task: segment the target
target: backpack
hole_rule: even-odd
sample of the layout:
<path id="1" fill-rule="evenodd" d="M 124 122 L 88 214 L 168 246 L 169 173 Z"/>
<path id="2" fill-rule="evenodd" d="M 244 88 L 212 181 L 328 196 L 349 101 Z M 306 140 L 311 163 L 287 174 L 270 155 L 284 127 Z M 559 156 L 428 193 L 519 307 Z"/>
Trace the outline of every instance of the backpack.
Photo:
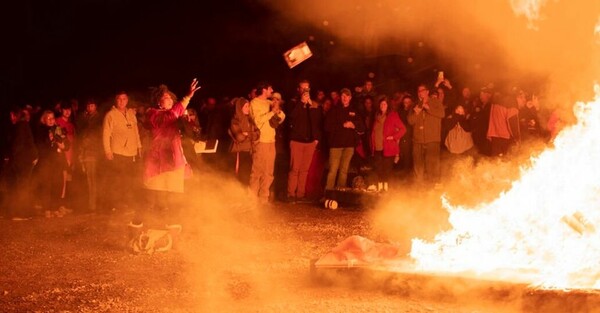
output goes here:
<path id="1" fill-rule="evenodd" d="M 464 130 L 458 122 L 449 132 L 445 140 L 445 145 L 451 153 L 456 154 L 460 154 L 472 148 L 474 145 L 471 133 Z"/>

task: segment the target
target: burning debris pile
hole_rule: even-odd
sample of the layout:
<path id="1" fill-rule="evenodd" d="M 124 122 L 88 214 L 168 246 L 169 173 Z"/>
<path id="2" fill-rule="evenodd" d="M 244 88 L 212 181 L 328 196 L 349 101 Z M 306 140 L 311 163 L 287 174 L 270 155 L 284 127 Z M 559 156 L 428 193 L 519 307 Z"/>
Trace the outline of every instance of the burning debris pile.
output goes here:
<path id="1" fill-rule="evenodd" d="M 413 240 L 411 256 L 415 261 L 416 269 L 420 271 L 458 274 L 476 277 L 529 283 L 544 288 L 589 289 L 600 289 L 600 234 L 595 230 L 600 223 L 600 181 L 595 173 L 600 171 L 600 163 L 596 162 L 600 155 L 600 87 L 596 86 L 596 101 L 576 104 L 575 111 L 578 123 L 572 127 L 564 129 L 554 141 L 555 148 L 547 150 L 533 160 L 530 168 L 522 168 L 522 178 L 514 183 L 511 189 L 490 203 L 482 204 L 475 208 L 455 207 L 443 199 L 443 204 L 450 214 L 449 221 L 454 229 L 438 234 L 432 242 L 417 239 Z"/>
<path id="2" fill-rule="evenodd" d="M 434 299 L 456 303 L 473 299 L 488 303 L 503 304 L 508 303 L 521 312 L 595 312 L 600 305 L 600 204 L 600 181 L 595 174 L 600 170 L 597 160 L 600 155 L 600 87 L 596 86 L 596 100 L 586 103 L 577 103 L 574 108 L 577 123 L 562 130 L 555 139 L 552 147 L 531 158 L 530 166 L 521 168 L 520 179 L 512 183 L 512 187 L 498 196 L 495 200 L 470 207 L 452 205 L 447 198 L 442 197 L 442 204 L 449 214 L 450 229 L 436 235 L 433 240 L 413 239 L 411 252 L 408 257 L 401 252 L 403 247 L 380 243 L 356 236 L 349 237 L 312 265 L 313 276 L 320 282 L 356 286 L 419 299 Z M 406 204 L 400 202 L 396 206 L 401 207 Z"/>

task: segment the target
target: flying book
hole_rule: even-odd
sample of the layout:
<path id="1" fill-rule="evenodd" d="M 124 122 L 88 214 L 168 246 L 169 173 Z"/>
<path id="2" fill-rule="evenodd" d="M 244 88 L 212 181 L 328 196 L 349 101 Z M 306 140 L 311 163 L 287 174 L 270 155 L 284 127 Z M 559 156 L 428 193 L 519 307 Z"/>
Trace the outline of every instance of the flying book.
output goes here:
<path id="1" fill-rule="evenodd" d="M 285 52 L 283 55 L 284 58 L 289 67 L 292 68 L 304 61 L 312 56 L 312 53 L 306 42 L 302 42 L 302 43 Z"/>
<path id="2" fill-rule="evenodd" d="M 199 141 L 194 144 L 194 149 L 196 153 L 216 153 L 218 144 L 218 140 L 214 139 L 209 139 L 211 140 L 203 141 Z"/>

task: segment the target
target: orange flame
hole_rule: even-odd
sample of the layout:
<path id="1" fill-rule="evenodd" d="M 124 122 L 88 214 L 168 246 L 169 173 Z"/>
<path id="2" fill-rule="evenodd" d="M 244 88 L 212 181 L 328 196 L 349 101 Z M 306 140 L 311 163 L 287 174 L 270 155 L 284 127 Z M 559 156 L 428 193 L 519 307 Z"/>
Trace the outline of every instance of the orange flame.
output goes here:
<path id="1" fill-rule="evenodd" d="M 600 289 L 600 232 L 596 232 L 594 225 L 600 227 L 600 179 L 596 173 L 600 172 L 600 94 L 600 86 L 596 85 L 596 99 L 589 103 L 577 103 L 574 108 L 578 123 L 562 131 L 554 141 L 555 147 L 547 150 L 532 160 L 531 167 L 521 169 L 521 179 L 513 183 L 512 188 L 491 203 L 482 204 L 475 208 L 455 207 L 442 197 L 443 206 L 450 212 L 449 221 L 454 228 L 436 236 L 433 242 L 426 242 L 420 239 L 413 239 L 411 255 L 420 271 L 451 273 L 481 278 L 524 282 L 547 288 L 586 288 Z"/>

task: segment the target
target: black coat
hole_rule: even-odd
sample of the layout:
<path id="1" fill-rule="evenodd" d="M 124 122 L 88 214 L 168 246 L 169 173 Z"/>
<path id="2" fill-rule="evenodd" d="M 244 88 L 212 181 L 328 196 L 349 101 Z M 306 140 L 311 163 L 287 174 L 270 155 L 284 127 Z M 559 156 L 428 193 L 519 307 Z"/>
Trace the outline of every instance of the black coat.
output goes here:
<path id="1" fill-rule="evenodd" d="M 365 132 L 364 120 L 352 105 L 345 107 L 340 103 L 328 112 L 325 122 L 325 130 L 327 133 L 328 143 L 330 148 L 336 148 L 357 147 L 359 140 L 359 136 Z M 354 129 L 350 128 L 346 128 L 342 125 L 347 121 L 351 121 L 355 125 Z"/>
<path id="2" fill-rule="evenodd" d="M 38 151 L 35 145 L 33 135 L 29 123 L 25 121 L 20 121 L 13 125 L 10 140 L 10 148 L 8 157 L 10 162 L 13 166 L 20 167 L 24 166 L 28 167 L 32 165 L 34 160 L 38 159 Z"/>
<path id="3" fill-rule="evenodd" d="M 312 142 L 316 140 L 320 141 L 322 136 L 322 117 L 323 119 L 322 109 L 313 102 L 313 105 L 304 104 L 298 101 L 293 104 L 288 115 L 290 126 L 290 140 L 305 143 Z"/>

